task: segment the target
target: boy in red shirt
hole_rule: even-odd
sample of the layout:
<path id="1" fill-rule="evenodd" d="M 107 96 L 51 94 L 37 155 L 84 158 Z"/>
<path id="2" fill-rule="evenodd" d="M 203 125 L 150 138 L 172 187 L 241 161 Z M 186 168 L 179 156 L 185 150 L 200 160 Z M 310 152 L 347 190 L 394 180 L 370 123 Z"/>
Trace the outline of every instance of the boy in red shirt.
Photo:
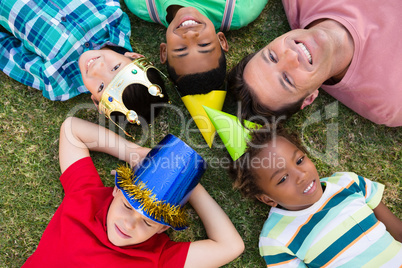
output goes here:
<path id="1" fill-rule="evenodd" d="M 202 267 L 224 265 L 240 255 L 244 248 L 243 242 L 230 220 L 220 207 L 198 182 L 205 169 L 205 162 L 198 154 L 183 142 L 172 135 L 168 135 L 152 150 L 137 145 L 98 125 L 76 118 L 68 118 L 61 127 L 60 136 L 59 158 L 62 175 L 60 179 L 65 192 L 64 198 L 45 231 L 35 252 L 25 263 L 24 267 Z M 199 215 L 207 232 L 208 239 L 192 242 L 172 242 L 164 232 L 170 227 L 179 230 L 185 228 L 183 217 L 183 205 L 188 201 Z M 117 170 L 116 187 L 104 187 L 89 155 L 89 150 L 108 153 L 137 167 L 134 173 L 130 168 L 122 167 Z"/>

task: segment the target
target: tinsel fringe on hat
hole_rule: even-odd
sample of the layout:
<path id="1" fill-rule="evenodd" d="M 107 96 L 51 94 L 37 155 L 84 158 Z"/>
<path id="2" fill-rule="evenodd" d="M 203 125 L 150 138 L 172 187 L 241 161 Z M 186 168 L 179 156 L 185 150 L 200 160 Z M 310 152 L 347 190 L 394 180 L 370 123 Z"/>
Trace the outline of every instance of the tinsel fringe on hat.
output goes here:
<path id="1" fill-rule="evenodd" d="M 117 182 L 122 189 L 129 195 L 131 199 L 134 199 L 141 204 L 140 208 L 150 216 L 158 220 L 159 221 L 163 221 L 174 228 L 181 228 L 187 226 L 187 215 L 184 208 L 180 206 L 175 206 L 170 204 L 163 201 L 157 200 L 155 196 L 150 189 L 147 188 L 145 183 L 136 179 L 133 172 L 131 168 L 127 166 L 119 166 L 116 171 L 118 175 Z"/>

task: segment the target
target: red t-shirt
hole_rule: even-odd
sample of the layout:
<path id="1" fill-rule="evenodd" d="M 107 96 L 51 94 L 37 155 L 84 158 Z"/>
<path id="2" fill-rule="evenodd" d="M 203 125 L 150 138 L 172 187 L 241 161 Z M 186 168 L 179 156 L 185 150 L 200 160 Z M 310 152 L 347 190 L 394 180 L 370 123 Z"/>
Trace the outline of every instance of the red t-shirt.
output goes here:
<path id="1" fill-rule="evenodd" d="M 113 187 L 104 187 L 90 157 L 76 161 L 59 177 L 65 192 L 65 197 L 45 230 L 37 248 L 33 255 L 29 257 L 23 267 L 36 267 L 40 268 L 53 267 L 109 267 L 183 267 L 188 253 L 190 242 L 174 242 L 164 233 L 155 235 L 143 243 L 131 246 L 118 247 L 109 242 L 106 231 L 106 217 L 109 206 L 113 198 L 112 193 Z"/>

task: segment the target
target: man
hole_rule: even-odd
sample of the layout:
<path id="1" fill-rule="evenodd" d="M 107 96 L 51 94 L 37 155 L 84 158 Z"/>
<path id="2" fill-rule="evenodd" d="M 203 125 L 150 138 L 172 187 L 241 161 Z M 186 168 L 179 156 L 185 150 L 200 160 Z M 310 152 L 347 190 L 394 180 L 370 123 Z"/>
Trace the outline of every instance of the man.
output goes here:
<path id="1" fill-rule="evenodd" d="M 399 77 L 401 72 L 399 68 L 402 59 L 401 40 L 402 29 L 396 25 L 389 23 L 389 19 L 402 15 L 402 2 L 396 0 L 388 1 L 383 5 L 378 5 L 376 1 L 348 1 L 344 0 L 328 1 L 299 1 L 282 0 L 292 30 L 277 38 L 258 52 L 245 58 L 230 72 L 229 87 L 233 89 L 242 101 L 242 116 L 246 118 L 255 115 L 269 116 L 278 115 L 290 116 L 313 102 L 318 95 L 320 87 L 344 104 L 362 116 L 376 123 L 394 127 L 402 125 L 402 111 L 400 103 L 402 99 L 402 81 Z"/>

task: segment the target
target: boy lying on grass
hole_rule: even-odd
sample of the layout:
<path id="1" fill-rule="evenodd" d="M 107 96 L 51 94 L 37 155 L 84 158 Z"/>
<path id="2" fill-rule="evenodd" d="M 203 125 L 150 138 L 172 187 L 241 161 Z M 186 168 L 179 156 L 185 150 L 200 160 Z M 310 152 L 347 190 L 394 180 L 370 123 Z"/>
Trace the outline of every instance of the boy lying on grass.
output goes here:
<path id="1" fill-rule="evenodd" d="M 252 139 L 245 154 L 231 165 L 231 174 L 234 179 L 234 185 L 244 196 L 256 199 L 272 207 L 261 232 L 259 244 L 260 253 L 269 267 L 400 267 L 402 263 L 402 223 L 381 201 L 384 186 L 377 182 L 371 181 L 351 172 L 338 172 L 329 177 L 320 179 L 316 167 L 308 157 L 298 141 L 285 133 L 281 128 L 273 131 L 267 127 L 253 132 Z"/>
<path id="2" fill-rule="evenodd" d="M 0 60 L 0 70 L 12 78 L 28 86 L 41 90 L 44 97 L 53 100 L 65 101 L 82 93 L 92 93 L 91 98 L 97 107 L 105 92 L 109 91 L 119 83 L 123 85 L 113 97 L 124 104 L 127 109 L 136 113 L 132 113 L 130 120 L 138 122 L 136 115 L 148 123 L 152 120 L 150 105 L 167 103 L 168 99 L 163 78 L 160 72 L 144 59 L 137 60 L 145 56 L 133 51 L 130 42 L 131 26 L 127 14 L 122 11 L 119 0 L 66 0 L 38 1 L 9 0 L 0 2 Z M 106 105 L 113 105 L 116 100 L 104 98 Z M 162 107 L 154 110 L 156 116 Z M 126 115 L 126 109 L 117 111 Z M 99 110 L 109 116 L 103 109 Z M 119 82 L 124 78 L 124 83 Z"/>
<path id="3" fill-rule="evenodd" d="M 35 252 L 28 259 L 23 267 L 205 267 L 224 265 L 240 255 L 244 248 L 243 241 L 226 214 L 198 182 L 205 170 L 205 162 L 194 150 L 173 135 L 168 135 L 156 146 L 151 150 L 137 145 L 98 125 L 76 118 L 68 118 L 61 127 L 59 157 L 62 174 L 60 179 L 66 195 L 46 229 Z M 191 242 L 172 242 L 164 231 L 171 227 L 177 231 L 186 228 L 183 207 L 188 200 L 204 224 L 208 239 Z M 90 151 L 104 152 L 136 166 L 136 170 L 126 167 L 121 167 L 116 171 L 115 187 L 104 187 L 90 156 Z"/>

